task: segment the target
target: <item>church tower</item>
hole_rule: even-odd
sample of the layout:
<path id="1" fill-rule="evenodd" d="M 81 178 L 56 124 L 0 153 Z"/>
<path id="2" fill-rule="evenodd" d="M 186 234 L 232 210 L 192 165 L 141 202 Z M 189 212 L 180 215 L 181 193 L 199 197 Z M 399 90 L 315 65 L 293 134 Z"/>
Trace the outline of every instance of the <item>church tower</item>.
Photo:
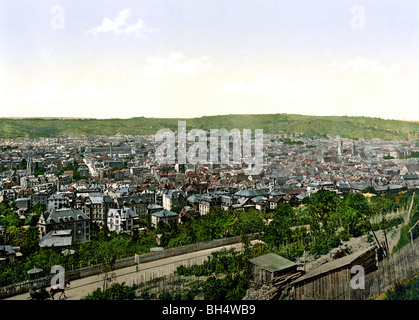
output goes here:
<path id="1" fill-rule="evenodd" d="M 338 142 L 337 140 L 338 144 L 338 155 L 341 156 L 343 155 L 343 142 L 341 138 L 340 137 L 339 135 L 337 138 Z"/>
<path id="2" fill-rule="evenodd" d="M 33 163 L 32 154 L 32 150 L 30 150 L 27 157 L 27 167 L 26 169 L 29 174 L 33 174 Z"/>

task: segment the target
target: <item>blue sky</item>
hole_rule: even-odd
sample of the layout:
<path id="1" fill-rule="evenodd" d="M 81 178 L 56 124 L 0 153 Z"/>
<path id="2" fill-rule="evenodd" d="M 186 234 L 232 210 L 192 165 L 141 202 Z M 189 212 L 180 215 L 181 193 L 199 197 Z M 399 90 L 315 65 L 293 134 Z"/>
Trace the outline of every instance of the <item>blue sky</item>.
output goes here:
<path id="1" fill-rule="evenodd" d="M 419 3 L 412 1 L 352 1 L 210 0 L 77 1 L 73 0 L 0 0 L 0 117 L 32 117 L 55 116 L 63 117 L 126 118 L 138 116 L 155 117 L 196 117 L 207 115 L 247 113 L 298 113 L 302 114 L 364 116 L 419 121 L 418 58 L 419 50 Z"/>

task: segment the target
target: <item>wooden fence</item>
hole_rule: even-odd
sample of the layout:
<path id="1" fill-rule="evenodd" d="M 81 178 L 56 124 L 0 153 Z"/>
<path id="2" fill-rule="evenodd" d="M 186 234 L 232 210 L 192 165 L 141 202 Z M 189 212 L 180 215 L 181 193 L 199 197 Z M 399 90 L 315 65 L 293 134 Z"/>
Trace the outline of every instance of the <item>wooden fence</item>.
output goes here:
<path id="1" fill-rule="evenodd" d="M 353 289 L 351 286 L 351 279 L 356 275 L 350 273 L 350 267 L 343 270 L 335 270 L 341 274 L 333 278 L 333 272 L 322 274 L 312 281 L 303 285 L 299 284 L 298 289 L 294 288 L 293 299 L 320 300 L 362 300 L 373 299 L 395 287 L 395 285 L 416 275 L 419 271 L 419 237 L 413 243 L 405 246 L 398 251 L 379 262 L 377 270 L 364 275 L 364 288 Z"/>

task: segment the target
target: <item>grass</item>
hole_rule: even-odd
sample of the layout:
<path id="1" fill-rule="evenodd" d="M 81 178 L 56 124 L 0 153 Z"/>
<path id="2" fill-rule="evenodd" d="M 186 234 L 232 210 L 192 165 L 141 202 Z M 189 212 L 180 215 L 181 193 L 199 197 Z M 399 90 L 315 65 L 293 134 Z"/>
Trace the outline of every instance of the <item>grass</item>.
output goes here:
<path id="1" fill-rule="evenodd" d="M 53 119 L 30 118 L 18 119 L 0 118 L 0 138 L 28 138 L 51 137 L 70 134 L 77 135 L 114 135 L 118 133 L 129 135 L 151 135 L 156 133 L 159 129 L 168 128 L 173 131 L 177 130 L 178 120 L 186 120 L 187 130 L 194 128 L 208 130 L 225 128 L 229 130 L 235 128 L 240 130 L 247 129 L 263 129 L 264 133 L 279 134 L 302 133 L 309 136 L 325 136 L 329 134 L 333 136 L 339 135 L 343 137 L 354 139 L 364 138 L 368 140 L 374 138 L 389 140 L 395 139 L 406 140 L 416 136 L 416 132 L 419 131 L 419 123 L 404 121 L 365 117 L 327 116 L 311 116 L 291 114 L 260 114 L 256 115 L 235 115 L 205 116 L 197 118 L 184 119 L 176 118 L 147 118 L 141 117 L 126 119 Z"/>
<path id="2" fill-rule="evenodd" d="M 407 279 L 396 284 L 394 288 L 376 298 L 379 300 L 419 300 L 419 273 L 418 273 L 409 279 Z"/>

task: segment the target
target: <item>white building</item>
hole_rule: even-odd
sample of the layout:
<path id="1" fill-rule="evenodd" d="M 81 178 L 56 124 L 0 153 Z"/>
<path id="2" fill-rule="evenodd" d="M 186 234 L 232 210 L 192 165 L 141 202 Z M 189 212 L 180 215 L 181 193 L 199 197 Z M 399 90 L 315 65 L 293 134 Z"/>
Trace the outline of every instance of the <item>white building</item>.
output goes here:
<path id="1" fill-rule="evenodd" d="M 124 207 L 120 209 L 115 209 L 113 208 L 109 209 L 107 216 L 107 225 L 110 231 L 114 231 L 118 233 L 132 233 L 137 226 L 138 216 L 134 208 Z"/>
<path id="2" fill-rule="evenodd" d="M 68 207 L 68 198 L 63 194 L 52 194 L 48 199 L 47 211 L 57 210 L 61 208 Z"/>

